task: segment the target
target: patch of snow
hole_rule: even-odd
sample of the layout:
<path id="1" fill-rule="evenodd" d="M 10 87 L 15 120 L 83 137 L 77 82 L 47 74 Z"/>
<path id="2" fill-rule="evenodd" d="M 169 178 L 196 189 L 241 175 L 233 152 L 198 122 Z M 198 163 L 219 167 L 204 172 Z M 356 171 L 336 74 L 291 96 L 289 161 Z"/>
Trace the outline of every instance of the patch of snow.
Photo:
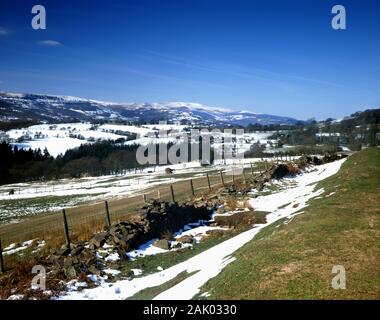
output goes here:
<path id="1" fill-rule="evenodd" d="M 23 243 L 18 247 L 17 248 L 15 243 L 14 245 L 14 243 L 8 246 L 7 248 L 3 249 L 3 255 L 11 255 L 17 253 L 26 249 L 30 247 L 32 244 L 34 240 L 28 240 L 28 241 L 21 242 Z"/>
<path id="2" fill-rule="evenodd" d="M 133 271 L 134 276 L 138 276 L 142 274 L 142 270 L 140 269 L 134 268 L 136 269 L 131 269 L 132 273 Z"/>
<path id="3" fill-rule="evenodd" d="M 193 228 L 188 227 L 190 226 L 185 226 L 184 229 L 185 231 L 179 233 L 175 235 L 175 239 L 177 239 L 183 236 L 192 236 L 198 244 L 204 236 L 206 236 L 208 231 L 215 230 L 227 230 L 227 228 L 219 227 L 205 226 L 201 226 Z M 189 228 L 191 229 L 186 229 Z"/>
<path id="4" fill-rule="evenodd" d="M 165 250 L 157 247 L 152 244 L 159 239 L 153 239 L 142 245 L 135 250 L 131 251 L 125 254 L 131 259 L 133 259 L 150 255 L 155 255 L 159 253 L 169 252 L 168 251 L 170 250 Z"/>
<path id="5" fill-rule="evenodd" d="M 17 244 L 13 243 L 8 246 L 4 248 L 3 247 L 3 251 L 8 251 L 16 247 L 16 245 Z"/>
<path id="6" fill-rule="evenodd" d="M 106 257 L 105 260 L 105 261 L 110 262 L 114 262 L 120 260 L 120 257 L 118 253 L 112 253 Z"/>
<path id="7" fill-rule="evenodd" d="M 22 300 L 24 296 L 21 294 L 15 294 L 10 296 L 6 299 L 9 300 Z"/>
<path id="8" fill-rule="evenodd" d="M 78 289 L 85 288 L 88 286 L 86 282 L 81 282 L 77 280 L 72 280 L 68 282 L 67 285 L 66 285 L 69 292 L 73 291 L 77 291 Z"/>
<path id="9" fill-rule="evenodd" d="M 209 292 L 205 292 L 201 294 L 200 297 L 208 297 L 212 294 L 207 293 Z"/>
<path id="10" fill-rule="evenodd" d="M 104 269 L 103 272 L 106 272 L 104 273 L 109 274 L 113 276 L 120 274 L 120 271 L 119 270 L 111 269 Z"/>

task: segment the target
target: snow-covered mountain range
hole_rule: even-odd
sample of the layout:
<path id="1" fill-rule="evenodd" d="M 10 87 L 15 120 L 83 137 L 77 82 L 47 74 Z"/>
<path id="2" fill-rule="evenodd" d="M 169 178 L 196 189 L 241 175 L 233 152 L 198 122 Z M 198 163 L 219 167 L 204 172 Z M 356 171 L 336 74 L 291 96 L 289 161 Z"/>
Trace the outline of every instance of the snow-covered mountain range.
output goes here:
<path id="1" fill-rule="evenodd" d="M 264 114 L 258 114 L 247 111 L 237 111 L 229 109 L 211 107 L 197 103 L 181 102 L 155 103 L 120 103 L 106 102 L 67 96 L 61 96 L 34 94 L 12 93 L 0 92 L 0 121 L 13 120 L 34 120 L 52 123 L 76 121 L 123 120 L 131 120 L 139 122 L 158 123 L 158 121 L 181 122 L 185 124 L 224 125 L 228 124 L 235 125 L 261 124 L 265 125 L 272 124 L 295 124 L 298 120 L 293 118 Z"/>

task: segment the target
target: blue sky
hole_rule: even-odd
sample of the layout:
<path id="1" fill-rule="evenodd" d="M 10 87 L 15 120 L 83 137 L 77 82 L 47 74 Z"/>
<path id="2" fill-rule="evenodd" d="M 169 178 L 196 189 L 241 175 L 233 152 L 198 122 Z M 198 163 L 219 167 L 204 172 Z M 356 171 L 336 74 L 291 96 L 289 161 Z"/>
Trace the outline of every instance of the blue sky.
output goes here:
<path id="1" fill-rule="evenodd" d="M 2 0 L 0 14 L 0 91 L 6 91 L 71 95 L 94 99 L 119 102 L 149 102 L 188 101 L 261 113 L 292 116 L 302 119 L 311 118 L 341 117 L 356 111 L 380 106 L 380 1 L 333 1 L 325 0 L 303 1 L 248 1 L 198 0 L 72 1 L 26 1 Z M 31 26 L 31 9 L 34 4 L 43 4 L 47 12 L 47 30 L 33 30 Z M 338 31 L 331 28 L 331 8 L 336 4 L 344 5 L 347 12 L 347 29 Z"/>

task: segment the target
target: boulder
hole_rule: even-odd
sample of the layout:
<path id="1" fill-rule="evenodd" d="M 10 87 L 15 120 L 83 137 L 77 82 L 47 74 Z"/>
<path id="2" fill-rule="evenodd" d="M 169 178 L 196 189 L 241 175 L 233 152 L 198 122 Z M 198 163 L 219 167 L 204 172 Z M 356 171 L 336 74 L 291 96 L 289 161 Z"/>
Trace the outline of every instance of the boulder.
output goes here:
<path id="1" fill-rule="evenodd" d="M 80 274 L 81 272 L 77 270 L 74 266 L 68 266 L 63 269 L 65 276 L 70 279 L 75 278 L 77 278 Z"/>
<path id="2" fill-rule="evenodd" d="M 88 272 L 91 274 L 100 276 L 101 275 L 101 271 L 96 268 L 96 267 L 92 265 L 92 267 L 91 265 L 88 269 Z"/>
<path id="3" fill-rule="evenodd" d="M 181 237 L 176 239 L 177 242 L 184 244 L 189 244 L 193 243 L 193 237 L 189 235 L 185 235 Z"/>
<path id="4" fill-rule="evenodd" d="M 160 239 L 161 240 L 156 240 L 153 244 L 154 246 L 165 250 L 169 250 L 170 248 L 170 244 L 168 240 Z"/>
<path id="5" fill-rule="evenodd" d="M 264 183 L 261 181 L 259 181 L 256 186 L 257 191 L 259 192 L 263 190 L 264 188 Z"/>
<path id="6" fill-rule="evenodd" d="M 222 206 L 220 207 L 216 210 L 217 215 L 218 214 L 222 214 L 226 212 L 226 210 L 224 206 Z"/>
<path id="7" fill-rule="evenodd" d="M 102 247 L 105 243 L 107 238 L 107 233 L 105 232 L 100 232 L 102 233 L 95 234 L 95 236 L 89 241 L 89 245 L 96 248 Z"/>
<path id="8" fill-rule="evenodd" d="M 71 254 L 73 256 L 80 255 L 84 249 L 85 249 L 83 245 L 74 245 L 72 249 Z"/>

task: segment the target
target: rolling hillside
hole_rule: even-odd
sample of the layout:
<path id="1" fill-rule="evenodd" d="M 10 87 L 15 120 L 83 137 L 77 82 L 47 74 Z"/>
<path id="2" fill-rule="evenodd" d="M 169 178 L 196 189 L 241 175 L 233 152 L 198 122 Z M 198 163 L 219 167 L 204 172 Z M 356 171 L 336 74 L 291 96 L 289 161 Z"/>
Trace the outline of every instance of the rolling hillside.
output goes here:
<path id="1" fill-rule="evenodd" d="M 380 148 L 369 148 L 351 156 L 337 174 L 319 183 L 317 188 L 324 188 L 324 195 L 311 201 L 308 207 L 304 209 L 304 213 L 295 217 L 289 224 L 281 220 L 265 229 L 257 237 L 247 244 L 234 255 L 236 261 L 227 266 L 221 274 L 204 286 L 203 291 L 208 291 L 210 299 L 380 299 L 380 280 L 380 252 L 378 244 L 380 239 L 380 212 L 379 207 L 380 175 Z M 342 265 L 346 272 L 346 290 L 334 290 L 331 285 L 332 278 L 336 275 L 331 272 L 334 265 Z"/>

